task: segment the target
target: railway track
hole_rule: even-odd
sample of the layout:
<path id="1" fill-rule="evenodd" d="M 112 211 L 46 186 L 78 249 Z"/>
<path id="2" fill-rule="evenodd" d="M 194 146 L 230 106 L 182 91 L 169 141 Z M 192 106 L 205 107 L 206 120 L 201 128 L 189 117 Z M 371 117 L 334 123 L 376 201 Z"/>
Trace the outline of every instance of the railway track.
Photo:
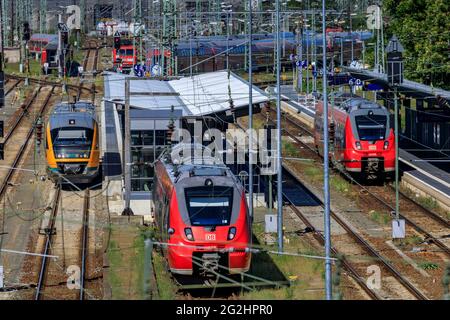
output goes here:
<path id="1" fill-rule="evenodd" d="M 86 300 L 86 283 L 87 265 L 89 249 L 89 219 L 90 197 L 89 189 L 84 190 L 84 195 L 80 197 L 78 193 L 72 191 L 63 190 L 60 185 L 57 185 L 53 202 L 52 208 L 47 225 L 44 229 L 45 241 L 42 251 L 42 257 L 40 264 L 35 295 L 35 300 L 54 299 L 77 300 Z M 60 258 L 54 261 L 46 257 L 50 255 L 56 255 Z M 55 225 L 57 221 L 61 221 L 61 227 Z M 66 206 L 63 202 L 70 202 Z"/>
<path id="2" fill-rule="evenodd" d="M 98 62 L 99 49 L 95 41 L 90 41 L 89 46 L 86 50 L 86 54 L 83 63 L 83 75 L 81 76 L 80 83 L 79 87 L 77 91 L 77 101 L 80 100 L 82 93 L 82 82 L 87 78 L 85 72 L 92 73 L 92 77 L 96 79 Z M 92 83 L 91 88 L 92 99 L 94 102 L 95 96 L 95 83 Z"/>
<path id="3" fill-rule="evenodd" d="M 351 257 L 348 253 L 344 256 L 347 258 L 343 258 L 343 262 L 344 266 L 350 274 L 355 280 L 369 296 L 375 299 L 381 299 L 381 296 L 373 290 L 368 287 L 358 269 L 363 270 L 367 268 L 367 266 L 375 264 L 379 265 L 390 273 L 411 295 L 417 299 L 422 300 L 429 299 L 405 277 L 400 272 L 395 266 L 391 264 L 387 258 L 380 254 L 378 250 L 367 241 L 351 226 L 343 219 L 333 211 L 331 209 L 330 214 L 331 218 L 345 230 L 348 235 L 352 238 L 353 242 L 358 244 L 372 259 L 359 266 L 355 263 L 349 263 L 348 258 Z M 294 205 L 292 203 L 285 193 L 284 196 L 289 202 L 289 206 L 293 211 L 305 224 L 307 226 L 315 230 L 316 228 L 302 211 Z M 294 172 L 287 166 L 283 165 L 284 169 L 288 171 L 304 187 L 311 192 L 296 176 Z M 315 231 L 315 237 L 323 245 L 325 240 L 323 234 Z M 340 253 L 336 248 L 332 248 L 332 252 L 337 257 Z M 346 246 L 342 244 L 342 238 L 339 241 L 341 249 Z M 320 207 L 324 208 L 323 202 Z M 388 292 L 392 289 L 388 288 Z M 395 298 L 403 298 L 401 296 Z M 347 244 L 351 245 L 351 242 Z"/>
<path id="4" fill-rule="evenodd" d="M 391 274 L 398 283 L 401 286 L 407 290 L 413 298 L 420 300 L 427 300 L 428 298 L 414 285 L 406 278 L 401 273 L 387 258 L 380 254 L 378 250 L 366 240 L 351 226 L 335 212 L 331 210 L 330 214 L 332 219 L 343 228 L 350 239 L 344 240 L 342 235 L 339 235 L 339 240 L 340 248 L 332 247 L 332 254 L 336 257 L 340 256 L 343 265 L 345 269 L 361 288 L 371 299 L 378 300 L 384 299 L 380 293 L 369 287 L 362 274 L 366 272 L 368 266 L 376 264 Z M 283 196 L 287 201 L 289 207 L 294 213 L 306 226 L 312 230 L 316 230 L 317 228 L 302 210 L 293 204 L 288 195 L 283 192 Z M 371 260 L 363 259 L 360 263 L 350 262 L 350 258 L 355 261 L 360 260 L 359 257 L 345 252 L 345 248 L 350 248 L 354 243 L 358 244 L 362 251 L 370 256 Z M 302 183 L 291 168 L 283 163 L 283 168 L 305 189 L 314 194 L 309 188 Z M 324 235 L 320 232 L 314 232 L 312 236 L 323 246 L 325 242 Z M 391 288 L 384 288 L 384 294 L 389 293 L 395 295 Z M 322 213 L 324 207 L 323 202 L 317 197 L 321 204 Z M 394 298 L 403 298 L 403 296 L 398 296 Z M 242 129 L 244 127 L 237 125 Z"/>
<path id="5" fill-rule="evenodd" d="M 38 85 L 45 86 L 49 86 L 62 87 L 64 83 L 54 81 L 44 80 L 32 78 L 30 76 L 29 81 L 29 82 Z M 5 74 L 5 79 L 12 79 L 17 80 L 24 81 L 25 77 L 15 75 Z M 78 85 L 66 84 L 67 89 L 78 91 L 80 87 L 80 85 Z M 92 88 L 84 87 L 86 86 L 81 86 L 81 90 L 86 91 L 92 94 Z M 95 93 L 99 93 L 96 90 Z"/>
<path id="6" fill-rule="evenodd" d="M 19 84 L 21 81 L 22 83 L 22 79 L 17 79 L 19 80 L 16 80 L 14 84 L 8 88 L 5 92 L 5 97 L 11 93 Z M 8 81 L 9 82 L 10 79 L 8 79 L 5 81 L 5 85 Z"/>
<path id="7" fill-rule="evenodd" d="M 19 125 L 25 116 L 26 112 L 24 109 L 18 118 L 14 120 L 13 124 L 8 132 L 5 137 L 5 149 L 13 142 L 15 146 L 18 145 L 20 146 L 15 155 L 10 163 L 8 163 L 9 168 L 0 186 L 0 197 L 1 199 L 4 195 L 12 178 L 17 171 L 16 168 L 18 168 L 30 143 L 34 139 L 32 139 L 35 128 L 35 122 L 37 121 L 32 121 L 29 128 L 24 136 L 19 135 L 16 142 L 13 138 L 15 139 L 16 133 L 18 131 Z M 41 105 L 36 114 L 36 119 L 44 115 L 47 110 L 47 107 L 55 89 L 54 85 L 45 96 Z M 27 111 L 30 110 L 31 106 L 36 103 L 38 95 L 41 89 L 36 91 L 37 95 L 32 98 L 30 102 L 26 108 Z M 20 129 L 26 129 L 25 127 Z"/>
<path id="8" fill-rule="evenodd" d="M 400 205 L 401 209 L 400 217 L 405 220 L 406 224 L 413 228 L 415 231 L 424 236 L 424 241 L 428 241 L 433 243 L 450 258 L 450 248 L 439 238 L 447 236 L 450 223 L 439 215 L 431 210 L 419 204 L 403 194 L 400 200 Z M 388 211 L 391 216 L 394 216 L 395 207 L 391 204 L 394 200 L 392 196 L 393 187 L 391 185 L 387 186 L 369 186 L 363 185 L 354 179 L 335 165 L 335 169 L 349 180 L 360 189 L 360 193 L 359 197 L 365 198 L 367 202 L 373 202 L 374 199 L 381 206 Z M 312 139 L 313 133 L 291 118 L 283 115 L 282 120 L 286 121 L 287 125 L 282 126 L 284 133 L 312 153 L 316 159 L 321 159 L 317 152 L 313 143 L 307 143 L 301 140 L 301 136 L 307 135 Z M 296 134 L 291 131 L 294 129 L 300 130 Z M 275 120 L 269 116 L 270 121 L 275 124 Z M 431 227 L 435 232 L 427 231 Z M 437 237 L 431 233 L 438 233 Z M 271 114 L 275 111 L 270 110 Z"/>

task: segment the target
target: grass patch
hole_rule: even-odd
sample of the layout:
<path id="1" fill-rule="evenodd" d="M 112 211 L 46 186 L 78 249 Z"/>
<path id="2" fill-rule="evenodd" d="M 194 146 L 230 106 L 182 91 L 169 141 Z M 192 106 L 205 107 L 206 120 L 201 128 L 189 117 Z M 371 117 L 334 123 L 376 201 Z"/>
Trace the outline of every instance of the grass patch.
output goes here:
<path id="1" fill-rule="evenodd" d="M 176 298 L 176 293 L 178 289 L 176 285 L 173 281 L 169 272 L 166 266 L 166 262 L 163 256 L 157 252 L 153 252 L 153 264 L 155 272 L 157 279 L 158 287 L 159 299 L 164 300 L 172 300 Z"/>
<path id="2" fill-rule="evenodd" d="M 316 166 L 311 165 L 307 165 L 304 169 L 304 174 L 314 182 L 317 182 L 323 179 L 323 170 L 322 170 Z"/>
<path id="3" fill-rule="evenodd" d="M 403 239 L 402 242 L 405 245 L 418 245 L 422 243 L 423 241 L 424 240 L 420 237 L 415 235 L 413 236 L 408 236 Z"/>
<path id="4" fill-rule="evenodd" d="M 242 299 L 282 300 L 303 299 L 323 299 L 323 293 L 322 289 L 324 285 L 322 278 L 324 267 L 323 261 L 304 257 L 270 254 L 266 255 L 254 254 L 252 264 L 252 274 L 256 274 L 262 278 L 273 279 L 274 268 L 272 260 L 283 274 L 291 282 L 289 287 L 283 287 L 257 290 L 243 293 Z M 284 251 L 289 252 L 316 255 L 322 255 L 316 250 L 305 240 L 300 236 L 293 233 L 285 232 L 290 242 L 285 244 Z M 263 244 L 264 227 L 263 224 L 254 224 L 253 231 L 262 247 L 268 250 L 276 250 L 276 246 Z"/>
<path id="5" fill-rule="evenodd" d="M 421 196 L 417 198 L 415 200 L 428 209 L 433 210 L 437 209 L 439 206 L 436 200 L 430 197 L 423 197 Z"/>
<path id="6" fill-rule="evenodd" d="M 350 184 L 339 176 L 332 176 L 330 180 L 330 184 L 332 188 L 333 188 L 340 193 L 346 193 L 348 192 L 350 188 Z"/>
<path id="7" fill-rule="evenodd" d="M 439 269 L 439 265 L 434 263 L 428 262 L 423 262 L 419 264 L 419 267 L 425 270 L 435 270 Z"/>
<path id="8" fill-rule="evenodd" d="M 369 213 L 370 219 L 380 224 L 384 225 L 388 225 L 391 220 L 390 215 L 386 213 L 375 210 L 371 210 Z"/>
<path id="9" fill-rule="evenodd" d="M 283 140 L 282 143 L 282 152 L 283 156 L 292 157 L 297 157 L 299 156 L 299 152 L 298 147 L 295 146 L 295 144 L 289 141 Z"/>
<path id="10" fill-rule="evenodd" d="M 38 76 L 42 75 L 41 67 L 40 62 L 34 59 L 30 58 L 29 60 L 30 72 L 30 76 Z M 19 64 L 20 63 L 6 63 L 5 66 L 5 73 L 9 74 L 18 75 L 27 75 L 24 73 L 20 73 Z"/>
<path id="11" fill-rule="evenodd" d="M 122 254 L 116 241 L 112 240 L 109 242 L 108 253 L 108 257 L 110 265 L 109 271 L 109 283 L 111 287 L 112 291 L 111 299 L 123 299 L 124 295 L 122 289 L 122 280 L 117 271 L 118 268 L 122 265 L 123 261 Z"/>

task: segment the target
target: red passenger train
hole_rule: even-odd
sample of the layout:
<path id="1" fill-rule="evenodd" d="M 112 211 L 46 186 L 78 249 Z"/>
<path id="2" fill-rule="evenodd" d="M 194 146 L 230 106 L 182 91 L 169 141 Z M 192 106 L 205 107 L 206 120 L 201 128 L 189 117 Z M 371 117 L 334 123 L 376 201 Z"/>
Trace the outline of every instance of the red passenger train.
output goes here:
<path id="1" fill-rule="evenodd" d="M 364 179 L 371 175 L 380 178 L 384 178 L 386 174 L 395 171 L 395 139 L 393 131 L 390 125 L 390 113 L 386 108 L 374 102 L 348 94 L 336 94 L 330 97 L 329 102 L 333 101 L 334 107 L 329 107 L 330 157 L 336 162 L 342 164 L 345 170 Z M 314 127 L 315 127 L 314 140 L 319 153 L 323 156 L 323 103 L 319 102 L 316 107 Z"/>
<path id="2" fill-rule="evenodd" d="M 245 190 L 230 169 L 223 165 L 199 163 L 173 156 L 179 154 L 180 150 L 186 154 L 186 150 L 192 150 L 181 144 L 174 147 L 171 153 L 167 153 L 156 163 L 153 187 L 154 211 L 155 224 L 160 233 L 162 242 L 167 243 L 163 250 L 171 272 L 175 274 L 188 275 L 201 275 L 206 276 L 218 272 L 233 274 L 248 271 L 251 263 L 251 253 L 249 249 L 251 242 L 251 222 L 246 201 Z"/>

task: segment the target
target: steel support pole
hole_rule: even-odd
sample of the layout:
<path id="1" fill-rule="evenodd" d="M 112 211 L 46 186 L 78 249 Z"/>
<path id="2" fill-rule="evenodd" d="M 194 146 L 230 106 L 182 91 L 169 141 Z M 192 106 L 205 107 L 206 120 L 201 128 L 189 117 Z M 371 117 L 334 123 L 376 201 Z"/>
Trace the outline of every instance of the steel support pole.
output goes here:
<path id="1" fill-rule="evenodd" d="M 280 0 L 276 0 L 276 69 L 276 85 L 277 89 L 276 96 L 277 118 L 277 211 L 278 215 L 277 218 L 278 248 L 278 252 L 282 253 L 283 249 L 283 216 L 282 181 L 282 145 L 281 141 L 282 137 L 281 132 L 281 97 L 280 74 L 281 69 L 280 56 L 281 49 L 280 36 Z"/>
<path id="2" fill-rule="evenodd" d="M 328 106 L 327 87 L 327 81 L 324 81 L 327 77 L 326 34 L 326 13 L 325 6 L 326 0 L 322 0 L 322 45 L 323 65 L 323 116 L 324 114 L 323 121 L 324 159 L 324 225 L 325 247 L 325 254 L 326 258 L 325 267 L 325 278 L 326 300 L 332 300 L 331 259 L 330 261 L 331 249 L 330 215 L 330 204 L 329 181 L 329 150 L 328 146 L 329 142 Z"/>
<path id="3" fill-rule="evenodd" d="M 398 117 L 398 111 L 397 90 L 397 86 L 394 86 L 394 110 L 395 114 L 394 117 L 395 125 L 394 123 L 395 137 L 395 194 L 396 198 L 395 205 L 395 213 L 397 221 L 400 217 L 399 216 L 399 176 L 398 159 L 399 153 L 398 155 L 399 147 L 399 138 Z"/>
<path id="4" fill-rule="evenodd" d="M 249 6 L 249 48 L 248 52 L 249 56 L 248 58 L 249 76 L 249 119 L 248 123 L 249 131 L 249 214 L 253 219 L 253 151 L 254 153 L 253 144 L 253 99 L 252 94 L 253 78 L 252 69 L 253 65 L 252 60 L 252 33 L 253 29 L 252 8 L 252 0 L 248 0 Z"/>
<path id="5" fill-rule="evenodd" d="M 130 79 L 126 77 L 125 82 L 125 101 L 124 124 L 124 141 L 123 145 L 124 149 L 124 163 L 123 165 L 124 175 L 125 193 L 124 191 L 125 199 L 124 214 L 127 214 L 131 211 L 130 206 L 131 180 L 131 164 L 130 135 Z"/>

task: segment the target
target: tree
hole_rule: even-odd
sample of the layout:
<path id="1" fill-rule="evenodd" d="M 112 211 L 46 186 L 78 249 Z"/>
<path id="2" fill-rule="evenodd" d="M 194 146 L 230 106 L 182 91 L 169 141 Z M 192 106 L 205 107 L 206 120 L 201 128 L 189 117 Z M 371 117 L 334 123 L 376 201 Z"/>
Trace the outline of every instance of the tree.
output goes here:
<path id="1" fill-rule="evenodd" d="M 405 74 L 406 78 L 446 89 L 450 89 L 450 2 L 447 0 L 385 0 L 383 4 L 385 12 L 389 17 L 389 22 L 386 28 L 386 33 L 388 38 L 394 34 L 398 37 L 405 49 Z"/>

